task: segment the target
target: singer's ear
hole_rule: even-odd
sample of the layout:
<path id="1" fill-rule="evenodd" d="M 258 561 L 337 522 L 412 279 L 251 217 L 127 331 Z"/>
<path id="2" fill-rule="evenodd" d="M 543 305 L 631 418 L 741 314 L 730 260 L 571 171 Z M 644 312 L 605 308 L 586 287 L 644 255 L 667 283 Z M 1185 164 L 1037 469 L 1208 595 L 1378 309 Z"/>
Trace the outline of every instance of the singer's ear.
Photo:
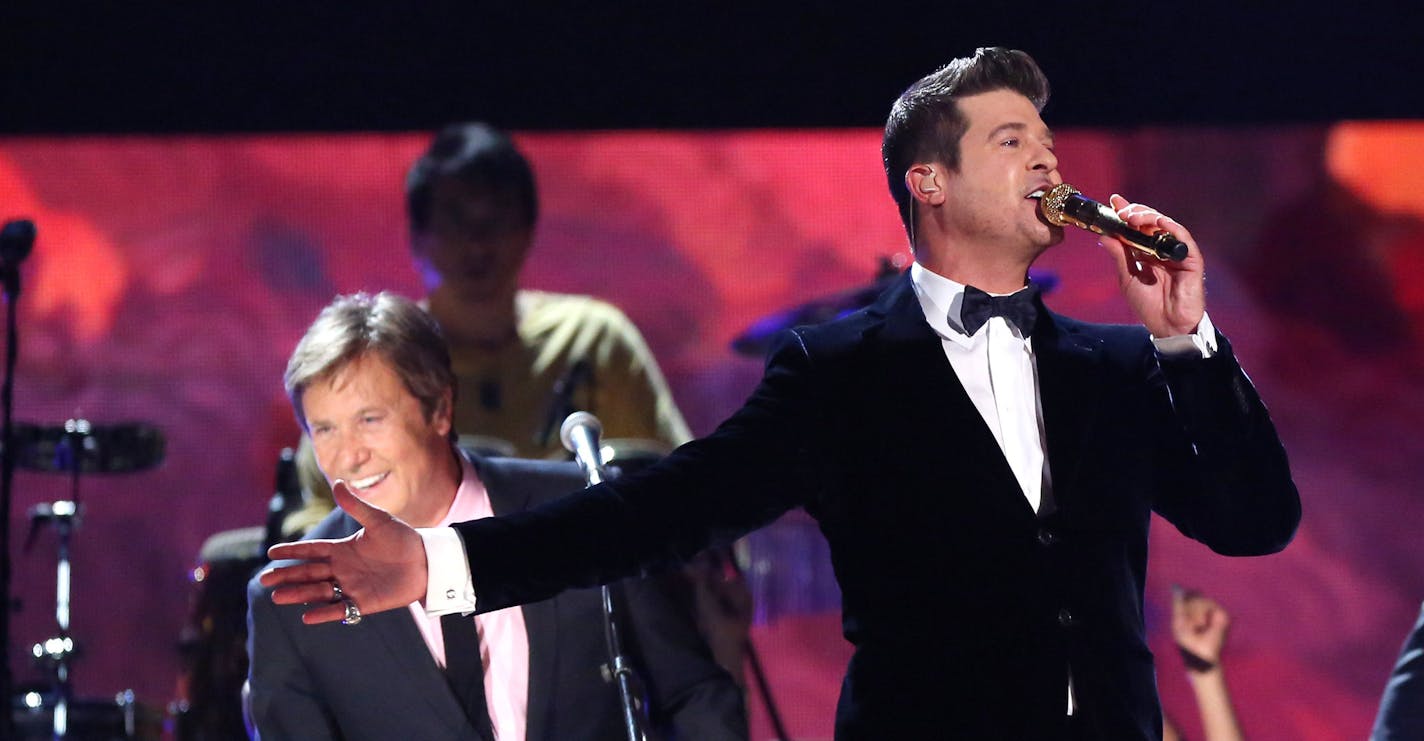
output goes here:
<path id="1" fill-rule="evenodd" d="M 937 172 L 933 165 L 925 164 L 917 164 L 910 167 L 907 171 L 905 177 L 907 189 L 916 200 L 934 206 L 941 205 L 944 201 L 944 196 L 941 189 Z"/>
<path id="2" fill-rule="evenodd" d="M 429 416 L 436 433 L 441 436 L 448 436 L 453 426 L 453 408 L 454 388 L 446 388 L 441 394 Z"/>

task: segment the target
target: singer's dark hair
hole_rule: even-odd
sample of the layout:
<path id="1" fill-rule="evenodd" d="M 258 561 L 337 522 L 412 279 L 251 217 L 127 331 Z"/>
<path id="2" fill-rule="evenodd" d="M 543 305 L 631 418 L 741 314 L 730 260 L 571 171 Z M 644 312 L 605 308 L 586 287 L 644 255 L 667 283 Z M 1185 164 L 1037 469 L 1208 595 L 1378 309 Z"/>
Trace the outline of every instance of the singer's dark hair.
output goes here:
<path id="1" fill-rule="evenodd" d="M 473 122 L 448 125 L 437 132 L 426 151 L 411 166 L 406 178 L 406 206 L 411 233 L 426 233 L 430 227 L 435 183 L 443 178 L 451 178 L 496 198 L 506 200 L 514 210 L 518 226 L 532 228 L 538 218 L 538 200 L 532 168 L 508 135 L 484 123 Z"/>
<path id="2" fill-rule="evenodd" d="M 1004 89 L 1023 94 L 1041 111 L 1049 98 L 1050 88 L 1046 77 L 1033 59 L 1025 52 L 999 47 L 980 47 L 972 56 L 955 59 L 914 83 L 894 102 L 887 120 L 882 147 L 882 155 L 890 192 L 898 207 L 902 221 L 909 231 L 912 200 L 904 182 L 905 174 L 913 164 L 938 161 L 954 170 L 958 169 L 960 158 L 959 142 L 969 125 L 957 103 L 958 98 Z"/>

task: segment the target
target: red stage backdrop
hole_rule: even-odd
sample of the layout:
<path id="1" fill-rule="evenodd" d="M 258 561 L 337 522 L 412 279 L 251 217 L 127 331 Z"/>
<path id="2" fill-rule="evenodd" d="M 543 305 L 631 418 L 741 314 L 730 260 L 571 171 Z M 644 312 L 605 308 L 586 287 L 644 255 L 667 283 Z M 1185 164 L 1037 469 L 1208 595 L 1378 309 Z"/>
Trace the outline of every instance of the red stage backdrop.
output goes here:
<path id="1" fill-rule="evenodd" d="M 36 139 L 0 140 L 0 217 L 34 218 L 41 236 L 24 272 L 16 418 L 54 424 L 79 414 L 100 424 L 139 419 L 161 426 L 169 441 L 167 462 L 152 472 L 84 479 L 79 493 L 87 509 L 74 549 L 74 632 L 86 650 L 75 670 L 80 695 L 98 697 L 131 686 L 143 701 L 160 706 L 172 696 L 179 665 L 176 648 L 198 547 L 213 532 L 262 522 L 278 451 L 298 435 L 279 382 L 285 358 L 303 329 L 336 292 L 418 289 L 404 241 L 403 170 L 424 145 L 425 135 L 296 136 Z M 1062 170 L 1071 183 L 1102 199 L 1114 191 L 1158 206 L 1192 228 L 1207 252 L 1211 316 L 1234 340 L 1281 427 L 1304 499 L 1305 522 L 1295 543 L 1282 555 L 1260 559 L 1220 558 L 1161 523 L 1154 533 L 1148 614 L 1166 708 L 1193 737 L 1200 732 L 1164 619 L 1170 584 L 1200 588 L 1218 597 L 1234 614 L 1227 668 L 1247 735 L 1258 740 L 1322 741 L 1366 735 L 1387 671 L 1424 595 L 1424 559 L 1416 545 L 1424 519 L 1424 440 L 1415 431 L 1424 411 L 1418 376 L 1424 325 L 1424 214 L 1409 196 L 1424 159 L 1424 124 L 1349 124 L 1327 127 L 1059 132 Z M 877 130 L 716 133 L 535 134 L 518 136 L 537 170 L 545 212 L 526 277 L 530 287 L 595 294 L 622 306 L 646 333 L 695 432 L 707 432 L 742 400 L 759 375 L 760 361 L 733 355 L 728 342 L 757 317 L 871 280 L 879 257 L 906 254 L 880 167 Z M 755 637 L 783 711 L 796 738 L 829 738 L 835 694 L 846 657 L 822 546 L 804 517 L 793 514 L 751 542 L 760 615 Z M 23 472 L 16 479 L 14 585 L 25 606 L 14 624 L 11 654 L 18 679 L 30 679 L 29 646 L 52 632 L 53 534 L 22 551 L 28 507 L 71 494 L 64 478 Z M 1092 321 L 1129 321 L 1106 260 L 1088 235 L 1074 233 L 1041 262 L 1061 280 L 1049 304 Z M 758 706 L 756 738 L 771 736 Z"/>

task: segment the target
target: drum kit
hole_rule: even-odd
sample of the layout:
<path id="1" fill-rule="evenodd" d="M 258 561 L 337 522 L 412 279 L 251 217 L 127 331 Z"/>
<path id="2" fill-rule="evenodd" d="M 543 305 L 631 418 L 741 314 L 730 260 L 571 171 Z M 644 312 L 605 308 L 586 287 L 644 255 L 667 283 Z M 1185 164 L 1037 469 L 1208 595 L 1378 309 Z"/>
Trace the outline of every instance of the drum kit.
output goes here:
<path id="1" fill-rule="evenodd" d="M 70 499 L 36 504 L 27 512 L 30 525 L 26 548 L 31 547 L 42 528 L 52 527 L 57 534 L 55 634 L 33 645 L 31 652 L 35 662 L 45 675 L 45 682 L 18 690 L 11 699 L 11 721 L 18 739 L 74 739 L 78 740 L 157 739 L 163 726 L 159 713 L 136 702 L 132 691 L 119 692 L 113 700 L 81 699 L 73 698 L 72 663 L 79 651 L 70 629 L 71 573 L 70 545 L 75 530 L 79 527 L 83 509 L 79 500 L 81 476 L 99 474 L 126 474 L 153 469 L 164 459 L 165 439 L 158 428 L 142 423 L 98 425 L 76 417 L 54 427 L 20 423 L 14 425 L 11 449 L 7 452 L 15 469 L 70 476 Z"/>
<path id="2" fill-rule="evenodd" d="M 247 638 L 247 582 L 267 562 L 266 551 L 269 546 L 288 539 L 284 526 L 289 516 L 305 507 L 306 497 L 298 465 L 298 451 L 285 447 L 279 454 L 274 477 L 274 493 L 269 502 L 265 524 L 222 531 L 211 536 L 201 545 L 197 564 L 190 573 L 191 589 L 188 614 L 184 621 L 179 642 L 182 671 L 178 681 L 179 695 L 169 708 L 177 741 L 244 739 L 248 736 L 242 697 L 248 671 Z"/>

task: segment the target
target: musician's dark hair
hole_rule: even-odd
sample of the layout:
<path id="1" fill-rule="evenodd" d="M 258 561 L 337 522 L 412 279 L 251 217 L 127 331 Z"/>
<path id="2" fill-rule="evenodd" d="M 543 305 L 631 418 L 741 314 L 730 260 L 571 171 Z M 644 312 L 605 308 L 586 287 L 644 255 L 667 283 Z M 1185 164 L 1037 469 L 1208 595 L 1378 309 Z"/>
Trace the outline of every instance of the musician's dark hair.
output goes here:
<path id="1" fill-rule="evenodd" d="M 999 47 L 980 47 L 972 56 L 955 59 L 914 83 L 900 95 L 893 105 L 887 120 L 882 146 L 882 155 L 890 192 L 898 207 L 902 221 L 909 231 L 912 200 L 905 183 L 905 174 L 913 164 L 938 161 L 957 172 L 960 160 L 960 140 L 969 126 L 957 103 L 958 98 L 1004 89 L 1023 94 L 1041 111 L 1049 98 L 1050 88 L 1046 77 L 1033 59 L 1025 52 Z"/>
<path id="2" fill-rule="evenodd" d="M 409 226 L 412 233 L 423 233 L 429 231 L 435 185 L 441 178 L 450 178 L 499 198 L 507 198 L 516 212 L 518 226 L 533 228 L 538 216 L 538 201 L 534 176 L 530 164 L 508 135 L 484 123 L 472 122 L 449 125 L 437 132 L 427 149 L 411 166 L 406 179 L 406 203 Z"/>

